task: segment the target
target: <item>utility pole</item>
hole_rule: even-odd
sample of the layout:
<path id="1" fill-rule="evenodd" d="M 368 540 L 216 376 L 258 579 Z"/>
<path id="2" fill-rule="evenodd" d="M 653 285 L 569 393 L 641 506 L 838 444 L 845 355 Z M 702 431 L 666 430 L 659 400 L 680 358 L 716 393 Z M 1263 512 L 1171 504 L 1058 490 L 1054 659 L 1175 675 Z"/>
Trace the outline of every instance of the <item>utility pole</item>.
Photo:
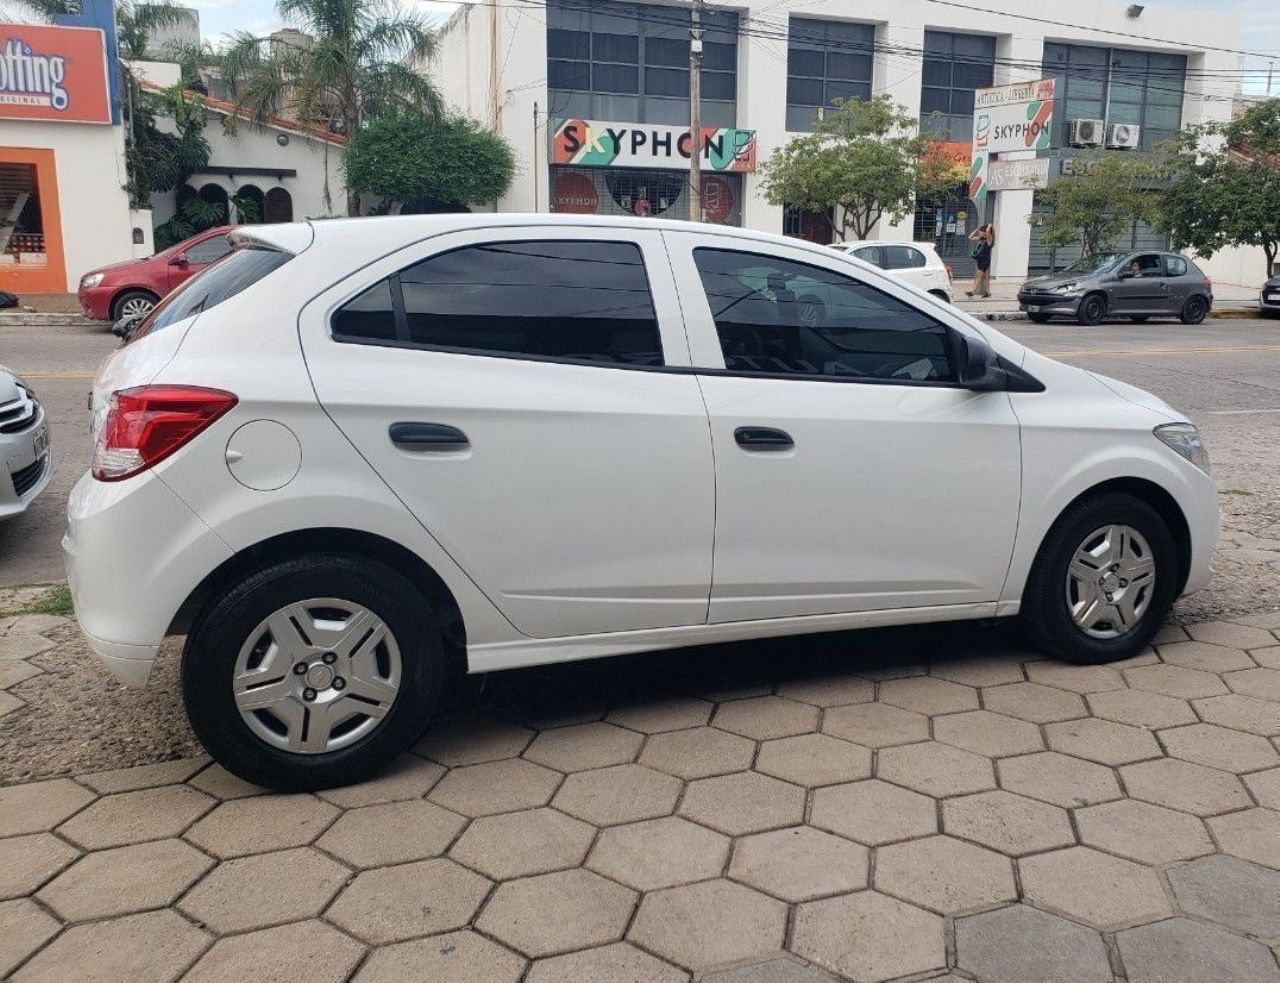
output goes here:
<path id="1" fill-rule="evenodd" d="M 702 140 L 700 79 L 702 56 L 701 0 L 691 0 L 692 6 L 690 36 L 690 118 L 691 158 L 689 178 L 689 221 L 702 221 L 701 190 L 701 164 Z"/>
<path id="2" fill-rule="evenodd" d="M 1269 60 L 1268 65 L 1266 92 L 1268 99 L 1272 93 L 1272 84 L 1274 64 L 1274 60 Z"/>

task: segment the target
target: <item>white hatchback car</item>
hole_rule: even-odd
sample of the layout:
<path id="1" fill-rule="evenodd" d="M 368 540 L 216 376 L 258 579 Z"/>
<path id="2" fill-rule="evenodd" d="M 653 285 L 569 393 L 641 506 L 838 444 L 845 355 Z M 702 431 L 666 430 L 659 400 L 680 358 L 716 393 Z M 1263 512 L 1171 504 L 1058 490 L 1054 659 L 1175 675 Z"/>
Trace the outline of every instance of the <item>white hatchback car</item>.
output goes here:
<path id="1" fill-rule="evenodd" d="M 12 371 L 0 364 L 0 463 L 4 466 L 0 473 L 0 520 L 22 514 L 50 482 L 53 469 L 49 449 L 49 435 L 45 412 L 31 388 Z"/>
<path id="2" fill-rule="evenodd" d="M 953 277 L 951 269 L 942 259 L 933 244 L 925 242 L 908 242 L 876 240 L 837 243 L 832 247 L 887 271 L 908 283 L 947 302 L 952 301 Z"/>
<path id="3" fill-rule="evenodd" d="M 749 231 L 665 221 L 504 214 L 385 217 L 247 228 L 237 249 L 171 295 L 141 322 L 96 378 L 94 463 L 72 492 L 65 546 L 77 616 L 94 649 L 123 681 L 143 685 L 164 636 L 186 633 L 182 688 L 193 728 L 215 759 L 248 781 L 299 790 L 353 781 L 392 759 L 424 729 L 448 669 L 478 672 L 701 643 L 860 627 L 1021 615 L 1045 649 L 1081 663 L 1126 658 L 1146 645 L 1178 595 L 1205 585 L 1219 521 L 1215 490 L 1195 427 L 1161 401 L 1135 388 L 1043 357 L 869 265 L 827 248 Z M 801 293 L 822 298 L 825 322 L 803 326 L 797 312 Z"/>

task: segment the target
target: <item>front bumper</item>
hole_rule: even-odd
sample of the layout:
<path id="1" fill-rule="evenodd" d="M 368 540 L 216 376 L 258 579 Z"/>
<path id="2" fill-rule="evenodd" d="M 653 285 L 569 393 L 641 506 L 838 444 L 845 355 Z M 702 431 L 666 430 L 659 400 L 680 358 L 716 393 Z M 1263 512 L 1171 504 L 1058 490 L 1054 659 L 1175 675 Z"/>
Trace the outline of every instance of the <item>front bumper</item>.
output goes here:
<path id="1" fill-rule="evenodd" d="M 0 520 L 20 514 L 40 495 L 50 482 L 53 471 L 53 459 L 48 447 L 48 433 L 45 412 L 40 408 L 31 426 L 16 434 L 0 434 Z"/>
<path id="2" fill-rule="evenodd" d="M 110 320 L 110 310 L 113 288 L 101 286 L 91 288 L 81 288 L 78 292 L 78 298 L 82 312 L 88 318 L 96 320 Z"/>
<path id="3" fill-rule="evenodd" d="M 1075 315 L 1081 299 L 1082 294 L 1044 294 L 1020 292 L 1017 299 L 1021 310 L 1025 312 L 1050 314 Z"/>
<path id="4" fill-rule="evenodd" d="M 1280 286 L 1264 288 L 1259 297 L 1259 306 L 1262 310 L 1271 311 L 1280 311 Z"/>

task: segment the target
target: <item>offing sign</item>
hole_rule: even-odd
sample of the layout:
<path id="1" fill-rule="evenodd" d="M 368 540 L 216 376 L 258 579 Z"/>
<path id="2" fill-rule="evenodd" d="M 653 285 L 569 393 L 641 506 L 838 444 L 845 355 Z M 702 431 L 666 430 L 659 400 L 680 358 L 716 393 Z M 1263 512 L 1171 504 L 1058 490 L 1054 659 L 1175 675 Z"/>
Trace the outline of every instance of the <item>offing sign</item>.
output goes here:
<path id="1" fill-rule="evenodd" d="M 611 167 L 626 166 L 675 169 L 688 169 L 692 151 L 692 135 L 687 127 L 635 124 L 569 119 L 554 121 L 552 133 L 552 164 Z M 718 171 L 752 172 L 756 165 L 756 131 L 731 128 L 703 127 L 702 132 L 702 167 Z"/>
<path id="2" fill-rule="evenodd" d="M 111 123 L 104 35 L 100 29 L 0 24 L 0 118 L 89 123 Z"/>

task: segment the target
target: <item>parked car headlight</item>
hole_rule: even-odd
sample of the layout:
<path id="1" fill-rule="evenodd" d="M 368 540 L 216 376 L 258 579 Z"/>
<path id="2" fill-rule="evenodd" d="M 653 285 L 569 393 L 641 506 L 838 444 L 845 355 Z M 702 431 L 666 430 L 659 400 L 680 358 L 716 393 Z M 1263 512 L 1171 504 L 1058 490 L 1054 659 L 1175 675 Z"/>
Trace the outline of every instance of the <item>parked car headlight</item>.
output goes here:
<path id="1" fill-rule="evenodd" d="M 1064 294 L 1070 293 L 1076 291 L 1078 288 L 1078 283 L 1074 282 L 1070 282 L 1058 286 L 1054 288 L 1054 292 Z"/>
<path id="2" fill-rule="evenodd" d="M 80 284 L 81 289 L 90 289 L 98 286 L 104 280 L 104 273 L 91 273 L 82 277 Z"/>
<path id="3" fill-rule="evenodd" d="M 1174 423 L 1156 427 L 1153 432 L 1160 441 L 1206 473 L 1210 473 L 1210 462 L 1208 453 L 1195 426 L 1189 423 Z"/>

